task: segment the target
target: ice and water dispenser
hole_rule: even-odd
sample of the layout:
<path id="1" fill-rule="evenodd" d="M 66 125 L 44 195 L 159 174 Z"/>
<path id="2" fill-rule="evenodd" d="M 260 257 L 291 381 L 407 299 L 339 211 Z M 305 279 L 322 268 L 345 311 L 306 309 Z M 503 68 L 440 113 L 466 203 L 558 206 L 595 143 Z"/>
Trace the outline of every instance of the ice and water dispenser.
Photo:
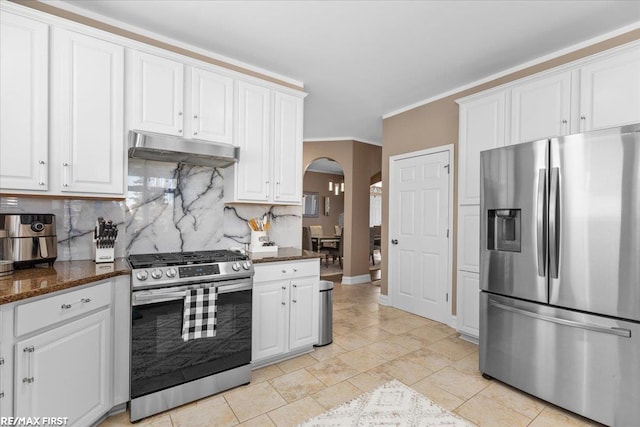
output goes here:
<path id="1" fill-rule="evenodd" d="M 517 252 L 521 252 L 521 209 L 492 209 L 488 210 L 487 239 L 487 249 L 500 251 Z"/>

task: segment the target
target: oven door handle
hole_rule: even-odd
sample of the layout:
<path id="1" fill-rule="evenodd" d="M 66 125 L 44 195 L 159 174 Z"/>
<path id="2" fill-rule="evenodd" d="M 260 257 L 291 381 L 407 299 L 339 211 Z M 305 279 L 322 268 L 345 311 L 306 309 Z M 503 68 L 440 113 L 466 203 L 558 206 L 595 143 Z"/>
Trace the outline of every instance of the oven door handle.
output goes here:
<path id="1" fill-rule="evenodd" d="M 210 288 L 217 287 L 219 295 L 220 294 L 249 290 L 253 289 L 252 280 L 241 279 L 237 280 L 233 280 L 217 282 L 210 282 L 178 287 L 156 289 L 135 291 L 132 294 L 132 306 L 145 305 L 183 299 L 186 295 L 187 290 L 202 288 Z"/>
<path id="2" fill-rule="evenodd" d="M 187 291 L 176 292 L 172 292 L 152 293 L 152 291 L 137 291 L 132 293 L 132 306 L 146 305 L 155 303 L 171 301 L 184 299 Z"/>

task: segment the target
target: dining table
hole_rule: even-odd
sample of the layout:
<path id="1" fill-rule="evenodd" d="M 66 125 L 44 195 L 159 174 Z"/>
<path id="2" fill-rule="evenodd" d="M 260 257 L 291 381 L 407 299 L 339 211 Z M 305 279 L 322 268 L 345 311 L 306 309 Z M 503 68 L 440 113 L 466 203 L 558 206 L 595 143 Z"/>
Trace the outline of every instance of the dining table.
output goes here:
<path id="1" fill-rule="evenodd" d="M 323 247 L 325 243 L 329 243 L 335 245 L 336 248 L 340 241 L 340 236 L 336 235 L 326 235 L 324 236 L 312 236 L 311 238 L 313 247 L 316 252 Z"/>

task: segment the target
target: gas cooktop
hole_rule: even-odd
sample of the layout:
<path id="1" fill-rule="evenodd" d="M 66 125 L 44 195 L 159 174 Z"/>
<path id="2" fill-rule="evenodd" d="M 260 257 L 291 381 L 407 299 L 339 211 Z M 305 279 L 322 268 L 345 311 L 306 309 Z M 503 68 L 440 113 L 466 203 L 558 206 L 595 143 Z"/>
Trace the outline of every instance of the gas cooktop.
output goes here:
<path id="1" fill-rule="evenodd" d="M 165 286 L 172 286 L 194 282 L 200 282 L 205 280 L 218 281 L 245 278 L 251 278 L 254 273 L 253 266 L 248 256 L 240 253 L 227 250 L 212 250 L 206 251 L 144 254 L 130 255 L 128 259 L 132 269 L 132 285 L 134 289 L 141 289 Z"/>
<path id="2" fill-rule="evenodd" d="M 202 264 L 241 261 L 248 260 L 249 257 L 240 253 L 228 250 L 211 250 L 207 251 L 178 252 L 130 255 L 128 259 L 132 269 L 174 266 L 183 266 L 195 264 Z"/>

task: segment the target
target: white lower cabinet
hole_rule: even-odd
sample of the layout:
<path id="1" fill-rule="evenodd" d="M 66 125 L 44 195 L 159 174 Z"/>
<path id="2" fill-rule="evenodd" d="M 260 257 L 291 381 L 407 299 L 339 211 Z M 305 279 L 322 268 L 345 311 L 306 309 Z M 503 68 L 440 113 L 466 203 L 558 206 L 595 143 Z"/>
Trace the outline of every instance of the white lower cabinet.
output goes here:
<path id="1" fill-rule="evenodd" d="M 265 365 L 286 358 L 291 355 L 310 349 L 317 342 L 318 336 L 319 296 L 319 259 L 291 262 L 281 262 L 255 265 L 256 273 L 254 277 L 252 337 L 252 363 L 257 366 Z"/>
<path id="2" fill-rule="evenodd" d="M 255 361 L 286 353 L 287 345 L 288 303 L 289 299 L 288 288 L 285 282 L 274 282 L 258 285 L 254 284 L 253 297 L 252 344 L 252 360 Z"/>
<path id="3" fill-rule="evenodd" d="M 479 295 L 480 291 L 479 284 L 479 274 L 470 272 L 458 270 L 457 287 L 458 292 L 457 297 L 457 329 L 463 336 L 472 341 L 477 341 L 479 336 Z"/>
<path id="4" fill-rule="evenodd" d="M 108 411 L 112 407 L 109 376 L 111 359 L 110 354 L 110 314 L 107 307 L 100 311 L 27 339 L 16 342 L 15 349 L 15 416 L 68 417 L 67 426 L 86 426 Z"/>
<path id="5" fill-rule="evenodd" d="M 67 417 L 66 426 L 86 426 L 94 424 L 113 409 L 122 410 L 129 399 L 130 294 L 130 277 L 124 275 L 75 288 L 0 306 L 0 415 L 4 417 Z"/>

